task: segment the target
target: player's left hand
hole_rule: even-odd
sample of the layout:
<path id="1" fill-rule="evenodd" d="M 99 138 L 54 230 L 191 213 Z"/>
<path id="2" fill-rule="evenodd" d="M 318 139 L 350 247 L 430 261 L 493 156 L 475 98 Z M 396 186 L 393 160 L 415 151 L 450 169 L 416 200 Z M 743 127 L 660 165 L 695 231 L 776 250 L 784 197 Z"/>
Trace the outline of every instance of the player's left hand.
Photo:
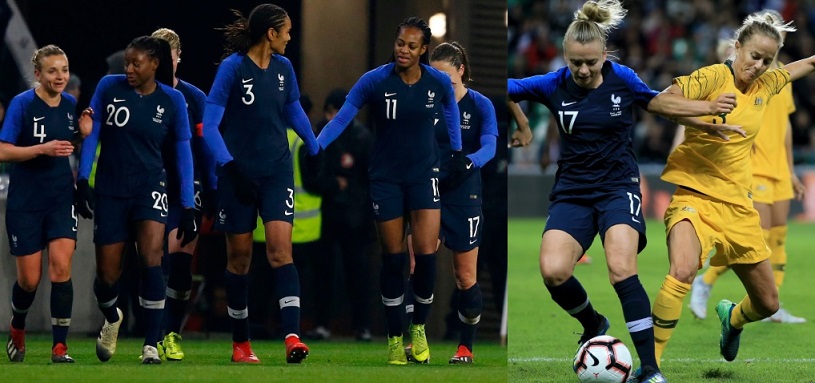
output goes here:
<path id="1" fill-rule="evenodd" d="M 91 134 L 93 122 L 91 117 L 94 113 L 92 108 L 88 107 L 82 111 L 81 115 L 79 119 L 79 131 L 83 139 Z"/>
<path id="2" fill-rule="evenodd" d="M 194 208 L 185 208 L 182 213 L 181 219 L 177 231 L 176 239 L 182 240 L 181 247 L 184 247 L 191 242 L 197 237 L 200 224 L 197 222 Z"/>
<path id="3" fill-rule="evenodd" d="M 797 175 L 793 172 L 791 175 L 792 182 L 795 199 L 799 201 L 802 201 L 804 197 L 806 192 L 806 188 L 804 184 L 800 180 Z"/>
<path id="4" fill-rule="evenodd" d="M 444 194 L 456 188 L 471 174 L 476 171 L 476 167 L 472 161 L 467 157 L 463 156 L 462 162 L 464 163 L 463 167 L 457 170 L 455 166 L 453 166 L 448 176 L 440 180 L 439 185 L 439 190 L 440 194 Z"/>
<path id="5" fill-rule="evenodd" d="M 305 155 L 305 161 L 306 169 L 311 175 L 315 176 L 319 174 L 322 170 L 324 165 L 324 152 L 321 146 L 317 153 L 313 155 Z"/>
<path id="6" fill-rule="evenodd" d="M 737 105 L 737 101 L 735 93 L 723 93 L 715 100 L 710 102 L 711 106 L 710 115 L 715 115 L 726 114 L 732 112 Z"/>
<path id="7" fill-rule="evenodd" d="M 530 144 L 533 138 L 533 134 L 531 130 L 528 125 L 524 127 L 519 126 L 512 135 L 509 147 L 522 147 L 526 146 Z"/>

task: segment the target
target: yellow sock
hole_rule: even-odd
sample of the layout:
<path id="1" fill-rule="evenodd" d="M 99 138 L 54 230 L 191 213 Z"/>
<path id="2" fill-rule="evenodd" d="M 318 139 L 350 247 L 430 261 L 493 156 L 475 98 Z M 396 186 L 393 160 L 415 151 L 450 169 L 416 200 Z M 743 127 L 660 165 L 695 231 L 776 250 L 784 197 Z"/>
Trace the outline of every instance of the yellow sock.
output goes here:
<path id="1" fill-rule="evenodd" d="M 748 323 L 754 322 L 763 319 L 764 317 L 760 315 L 755 311 L 751 302 L 749 296 L 745 296 L 742 301 L 737 304 L 733 309 L 730 320 L 730 324 L 732 328 L 740 329 Z"/>
<path id="2" fill-rule="evenodd" d="M 729 270 L 729 266 L 710 266 L 703 275 L 703 282 L 708 285 L 713 285 L 717 281 L 720 276 Z"/>
<path id="3" fill-rule="evenodd" d="M 661 363 L 661 358 L 665 348 L 680 317 L 683 305 L 683 300 L 691 288 L 690 284 L 683 283 L 671 276 L 667 275 L 655 299 L 653 306 L 653 319 L 655 342 L 655 354 L 658 365 Z"/>
<path id="4" fill-rule="evenodd" d="M 787 225 L 772 227 L 769 231 L 769 236 L 768 245 L 772 252 L 770 259 L 770 262 L 772 267 L 776 285 L 779 290 L 784 281 L 786 263 L 787 259 L 786 247 Z"/>

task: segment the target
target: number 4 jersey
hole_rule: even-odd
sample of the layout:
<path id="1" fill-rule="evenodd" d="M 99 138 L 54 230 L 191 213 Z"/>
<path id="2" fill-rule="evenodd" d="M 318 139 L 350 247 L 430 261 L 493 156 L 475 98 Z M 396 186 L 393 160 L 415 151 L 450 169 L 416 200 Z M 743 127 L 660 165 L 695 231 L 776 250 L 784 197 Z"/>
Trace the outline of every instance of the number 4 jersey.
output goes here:
<path id="1" fill-rule="evenodd" d="M 74 118 L 76 101 L 71 95 L 63 92 L 59 105 L 55 107 L 48 106 L 32 89 L 18 95 L 11 101 L 0 134 L 0 140 L 20 147 L 33 146 L 55 140 L 70 140 L 76 135 L 78 123 Z M 11 169 L 7 209 L 19 211 L 34 211 L 43 210 L 66 198 L 72 198 L 73 176 L 68 157 L 54 157 L 42 155 L 30 160 L 14 163 Z"/>
<path id="2" fill-rule="evenodd" d="M 529 100 L 542 103 L 550 110 L 557 121 L 560 135 L 560 155 L 555 185 L 550 195 L 550 200 L 562 193 L 576 195 L 612 188 L 628 187 L 639 184 L 639 172 L 632 146 L 632 132 L 634 125 L 633 104 L 637 105 L 644 109 L 657 93 L 644 84 L 630 68 L 606 60 L 601 70 L 603 81 L 597 89 L 585 89 L 575 83 L 567 66 L 555 72 L 522 79 L 508 79 L 509 98 L 515 101 Z"/>

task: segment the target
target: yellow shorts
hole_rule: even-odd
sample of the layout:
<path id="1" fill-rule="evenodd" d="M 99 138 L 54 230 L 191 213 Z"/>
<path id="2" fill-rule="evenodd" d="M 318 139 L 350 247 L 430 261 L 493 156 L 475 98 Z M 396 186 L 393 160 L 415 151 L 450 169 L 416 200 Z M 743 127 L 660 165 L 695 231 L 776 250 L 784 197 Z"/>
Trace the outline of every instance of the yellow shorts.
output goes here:
<path id="1" fill-rule="evenodd" d="M 794 198 L 794 192 L 791 180 L 791 177 L 788 176 L 778 180 L 754 174 L 753 179 L 752 191 L 753 195 L 752 198 L 755 203 L 772 204 L 776 202 L 790 200 Z"/>
<path id="2" fill-rule="evenodd" d="M 667 235 L 675 224 L 683 220 L 689 221 L 693 226 L 702 248 L 699 265 L 700 270 L 711 251 L 715 249 L 715 253 L 710 260 L 711 266 L 721 266 L 733 264 L 754 264 L 769 258 L 771 253 L 764 239 L 758 212 L 752 207 L 744 207 L 720 201 L 708 196 L 685 189 L 679 187 L 672 197 L 670 204 L 665 213 L 664 220 Z"/>

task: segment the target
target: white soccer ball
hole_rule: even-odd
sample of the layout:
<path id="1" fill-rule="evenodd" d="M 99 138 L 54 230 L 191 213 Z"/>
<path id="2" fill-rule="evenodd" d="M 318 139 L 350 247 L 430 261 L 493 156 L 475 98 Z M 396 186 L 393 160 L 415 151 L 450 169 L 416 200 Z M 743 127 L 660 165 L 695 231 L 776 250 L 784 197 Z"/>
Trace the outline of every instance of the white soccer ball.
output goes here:
<path id="1" fill-rule="evenodd" d="M 632 356 L 627 347 L 618 339 L 612 336 L 602 335 L 593 338 L 581 345 L 574 357 L 573 368 L 580 382 L 595 382 L 622 383 L 627 381 L 632 370 Z"/>

